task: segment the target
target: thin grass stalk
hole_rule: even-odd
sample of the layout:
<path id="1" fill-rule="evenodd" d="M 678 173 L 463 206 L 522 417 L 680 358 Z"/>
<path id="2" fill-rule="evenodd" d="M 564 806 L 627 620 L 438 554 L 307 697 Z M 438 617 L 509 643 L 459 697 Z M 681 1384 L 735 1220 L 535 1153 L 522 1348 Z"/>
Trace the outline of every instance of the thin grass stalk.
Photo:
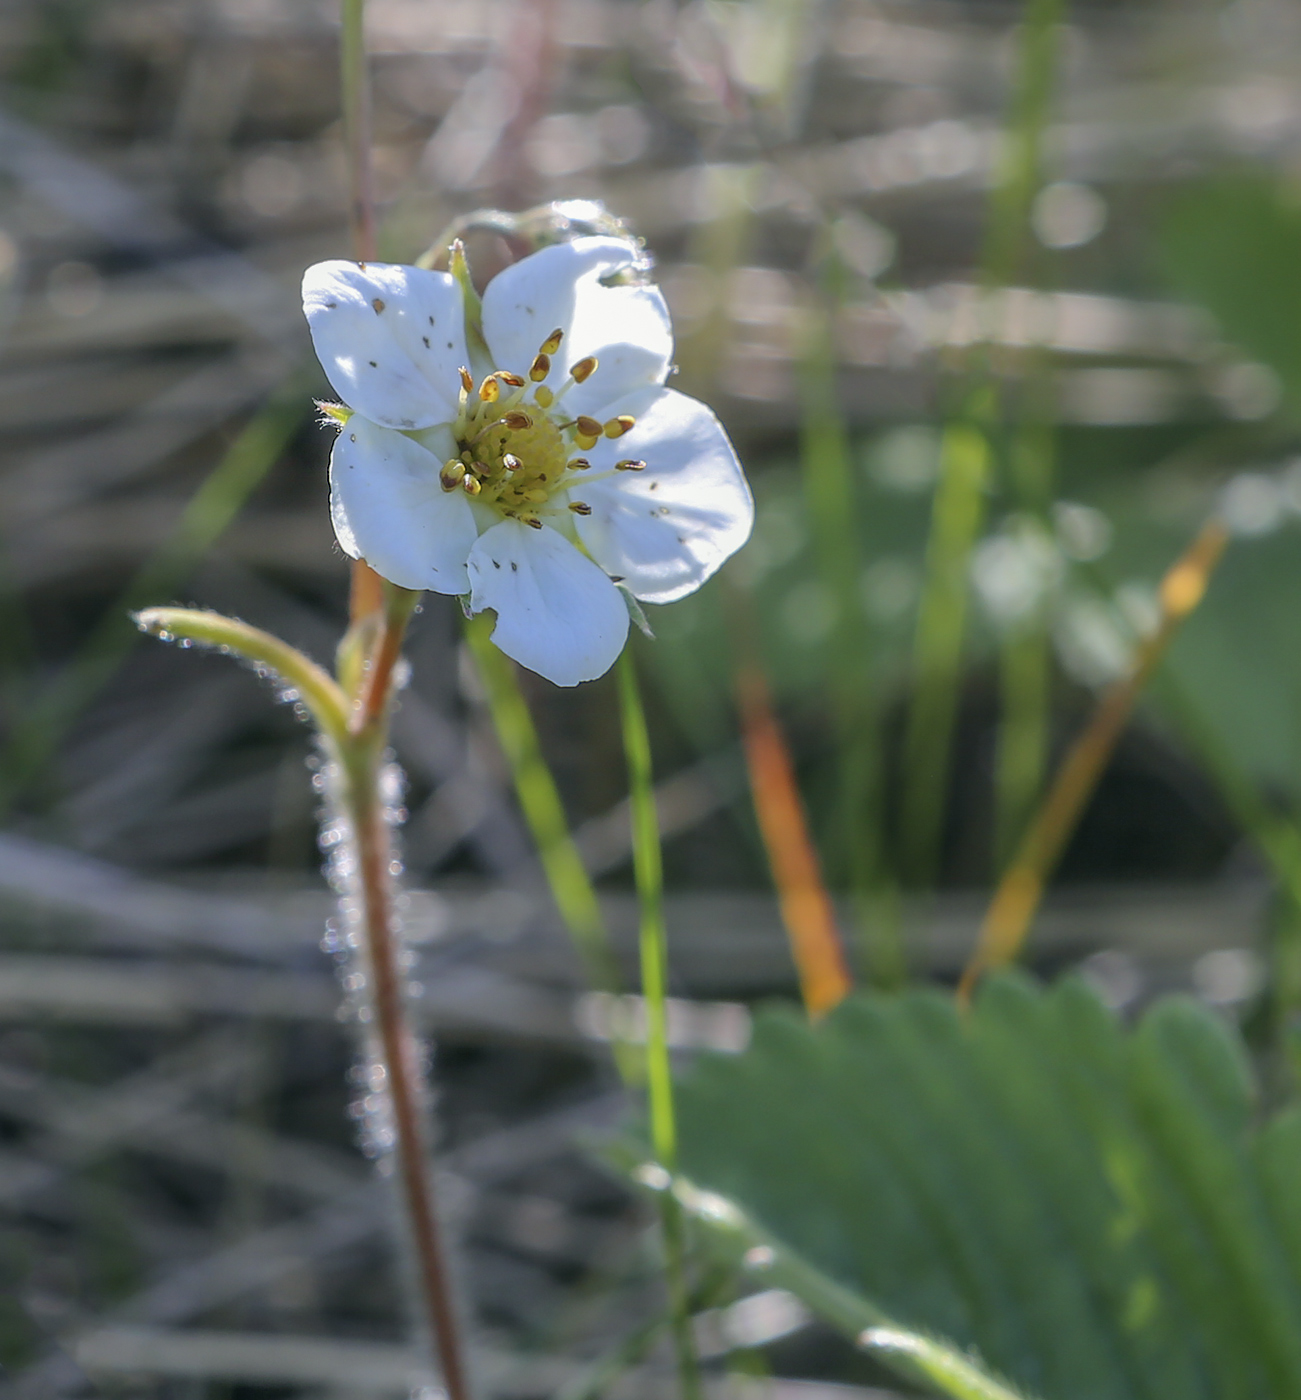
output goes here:
<path id="1" fill-rule="evenodd" d="M 801 377 L 801 467 L 815 559 L 822 584 L 838 608 L 825 653 L 836 742 L 836 798 L 828 843 L 830 864 L 842 867 L 852 894 L 864 975 L 880 986 L 895 986 L 906 978 L 906 964 L 898 922 L 884 916 L 890 884 L 883 861 L 882 727 L 870 631 L 856 602 L 862 566 L 862 552 L 857 530 L 856 489 L 849 438 L 837 392 L 836 359 L 830 312 L 843 292 L 839 262 L 828 256 L 822 304 L 812 313 Z"/>
<path id="2" fill-rule="evenodd" d="M 292 377 L 247 423 L 187 503 L 172 533 L 141 567 L 56 678 L 21 715 L 0 759 L 0 815 L 4 814 L 47 771 L 70 725 L 117 671 L 138 640 L 138 631 L 131 627 L 126 617 L 158 597 L 174 593 L 231 525 L 253 491 L 262 482 L 305 417 L 302 402 L 306 384 Z"/>
<path id="3" fill-rule="evenodd" d="M 914 695 L 908 718 L 904 755 L 905 791 L 901 821 L 905 870 L 920 884 L 931 884 L 937 871 L 965 632 L 970 558 L 984 517 L 984 496 L 992 476 L 993 458 L 990 436 L 998 416 L 997 390 L 990 376 L 988 325 L 984 341 L 976 346 L 959 411 L 945 430 L 914 647 Z M 1008 284 L 1021 260 L 1028 235 L 1028 215 L 1040 176 L 1042 139 L 1055 77 L 1057 40 L 1064 0 L 1026 0 L 1014 90 L 988 210 L 988 226 L 981 262 L 982 316 L 988 318 L 995 303 L 992 293 Z"/>
<path id="4" fill-rule="evenodd" d="M 995 869 L 1000 872 L 1009 861 L 1042 792 L 1047 766 L 1051 716 L 1052 656 L 1045 600 L 1036 600 L 1028 615 L 1005 629 L 999 640 L 999 673 L 1001 708 L 996 746 L 994 796 L 995 811 L 994 838 Z M 1022 508 L 1048 532 L 1048 512 L 1055 472 L 1055 428 L 1046 411 L 1048 368 L 1042 355 L 1034 355 L 1026 365 L 1027 395 L 1032 400 L 1015 432 L 1012 445 L 1011 478 Z"/>
<path id="5" fill-rule="evenodd" d="M 1049 791 L 996 890 L 981 927 L 977 945 L 957 988 L 960 1003 L 968 1004 L 976 981 L 984 972 L 1014 961 L 1024 942 L 1048 882 L 1104 770 L 1139 697 L 1182 624 L 1200 602 L 1229 538 L 1221 521 L 1212 518 L 1166 574 L 1159 590 L 1160 612 L 1156 628 L 1140 645 L 1128 674 L 1107 691 L 1089 723 L 1066 754 Z"/>
<path id="6" fill-rule="evenodd" d="M 349 220 L 354 258 L 361 262 L 375 261 L 379 253 L 371 154 L 371 98 L 365 35 L 365 0 L 341 0 L 340 77 L 341 111 L 349 193 Z M 381 612 L 383 605 L 382 579 L 362 560 L 355 560 L 351 572 L 350 617 L 354 625 Z"/>
<path id="7" fill-rule="evenodd" d="M 467 621 L 465 634 L 483 686 L 491 718 L 510 771 L 520 807 L 531 834 L 553 898 L 593 986 L 616 994 L 620 989 L 621 978 L 597 895 L 571 834 L 558 788 L 544 757 L 536 730 L 512 662 L 489 641 L 493 625 L 490 616 L 483 614 Z"/>
<path id="8" fill-rule="evenodd" d="M 853 983 L 845 959 L 833 905 L 821 875 L 816 849 L 811 840 L 788 748 L 774 714 L 766 680 L 757 666 L 743 668 L 737 679 L 744 746 L 754 804 L 799 979 L 802 999 L 810 1018 L 819 1018 L 851 993 Z"/>
<path id="9" fill-rule="evenodd" d="M 646 1070 L 651 1144 L 657 1163 L 669 1175 L 676 1169 L 677 1139 L 667 1021 L 667 937 L 663 909 L 662 853 L 654 795 L 651 745 L 631 650 L 626 647 L 616 666 L 624 747 L 628 771 L 635 877 L 640 913 L 639 946 L 643 997 L 646 1009 Z M 701 1400 L 703 1392 L 692 1332 L 689 1293 L 686 1276 L 684 1223 L 681 1208 L 670 1191 L 658 1193 L 665 1250 L 666 1277 L 679 1379 L 684 1400 Z"/>
<path id="10" fill-rule="evenodd" d="M 905 780 L 901 816 L 904 871 L 923 887 L 933 883 L 938 861 L 968 605 L 970 557 L 984 517 L 984 495 L 992 467 L 990 443 L 984 426 L 969 421 L 950 423 L 943 433 L 939 474 L 926 553 L 925 575 L 913 646 L 914 691 L 907 722 L 903 755 Z"/>

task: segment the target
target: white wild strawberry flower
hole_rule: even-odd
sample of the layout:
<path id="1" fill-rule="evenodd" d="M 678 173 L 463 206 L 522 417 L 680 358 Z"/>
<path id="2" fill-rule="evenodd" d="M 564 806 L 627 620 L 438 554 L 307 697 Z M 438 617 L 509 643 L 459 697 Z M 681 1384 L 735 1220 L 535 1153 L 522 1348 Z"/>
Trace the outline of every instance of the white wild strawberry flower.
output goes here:
<path id="1" fill-rule="evenodd" d="M 331 514 L 342 549 L 402 588 L 468 596 L 470 610 L 496 613 L 493 640 L 506 654 L 561 686 L 601 676 L 617 658 L 626 640 L 630 609 L 619 588 L 645 603 L 669 603 L 694 591 L 748 538 L 753 503 L 734 449 L 713 413 L 698 401 L 666 387 L 674 345 L 667 306 L 658 288 L 636 278 L 642 255 L 623 238 L 590 236 L 544 248 L 503 270 L 485 288 L 479 321 L 456 276 L 410 266 L 331 261 L 307 269 L 302 300 L 316 350 L 330 382 L 349 410 L 330 458 Z"/>

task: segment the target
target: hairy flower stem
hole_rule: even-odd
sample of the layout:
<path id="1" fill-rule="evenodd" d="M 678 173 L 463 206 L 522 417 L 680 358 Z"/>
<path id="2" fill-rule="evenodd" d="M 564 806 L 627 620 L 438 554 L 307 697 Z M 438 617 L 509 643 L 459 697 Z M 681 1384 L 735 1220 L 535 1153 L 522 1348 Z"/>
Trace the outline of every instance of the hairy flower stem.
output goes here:
<path id="1" fill-rule="evenodd" d="M 357 886 L 369 965 L 374 1014 L 382 1055 L 396 1141 L 394 1150 L 431 1334 L 436 1343 L 448 1400 L 469 1400 L 467 1366 L 435 1200 L 434 1175 L 424 1127 L 424 1090 L 418 1044 L 407 1017 L 399 941 L 394 923 L 393 845 L 379 792 L 387 725 L 385 714 L 362 735 L 350 736 L 342 747 L 343 799 L 356 846 Z"/>
<path id="2" fill-rule="evenodd" d="M 623 737 L 629 776 L 635 879 L 640 910 L 640 948 L 642 988 L 646 1009 L 647 1084 L 652 1147 L 658 1164 L 671 1174 L 676 1168 L 677 1143 L 667 1019 L 667 941 L 662 902 L 662 856 L 654 793 L 650 742 L 633 660 L 626 647 L 617 663 Z M 659 1197 L 673 1338 L 683 1400 L 701 1400 L 703 1393 L 691 1325 L 690 1300 L 685 1267 L 685 1230 L 681 1207 L 671 1191 L 661 1191 Z"/>

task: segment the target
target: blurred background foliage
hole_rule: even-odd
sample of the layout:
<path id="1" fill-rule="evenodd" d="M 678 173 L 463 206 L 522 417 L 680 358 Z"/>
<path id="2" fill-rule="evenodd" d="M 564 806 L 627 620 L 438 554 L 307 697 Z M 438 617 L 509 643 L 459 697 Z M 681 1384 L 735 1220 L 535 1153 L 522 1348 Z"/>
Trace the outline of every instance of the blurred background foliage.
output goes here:
<path id="1" fill-rule="evenodd" d="M 1042 971 L 1080 963 L 1108 1003 L 1125 1010 L 1174 985 L 1245 1021 L 1273 1092 L 1287 1085 L 1279 1045 L 1301 996 L 1301 651 L 1294 641 L 1301 544 L 1301 19 L 1276 0 L 1011 5 L 983 0 L 370 0 L 384 256 L 412 260 L 449 220 L 481 207 L 599 199 L 648 241 L 678 329 L 678 386 L 714 404 L 738 444 L 757 497 L 755 538 L 714 583 L 650 619 L 657 638 L 636 645 L 650 690 L 684 1053 L 745 1026 L 745 1002 L 794 990 L 737 742 L 736 674 L 758 664 L 768 680 L 852 957 L 866 978 L 957 973 L 980 914 L 1061 753 L 1152 625 L 1160 577 L 1213 511 L 1234 536 L 1204 601 L 1174 643 L 1071 842 L 1032 953 Z M 49 1361 L 55 1339 L 77 1333 L 108 1374 L 133 1375 L 125 1333 L 109 1346 L 86 1329 L 130 1298 L 138 1322 L 393 1338 L 382 1246 L 325 1267 L 309 1249 L 263 1293 L 199 1293 L 185 1318 L 160 1310 L 158 1281 L 296 1213 L 292 1172 L 267 1168 L 287 1141 L 331 1154 L 311 1200 L 323 1209 L 346 1176 L 334 988 L 313 960 L 322 912 L 305 731 L 243 672 L 136 643 L 127 607 L 176 599 L 232 611 L 328 658 L 345 617 L 346 574 L 324 512 L 327 439 L 312 422 L 310 397 L 324 393 L 296 303 L 301 268 L 347 248 L 334 6 L 293 0 L 12 0 L 0 10 L 0 720 L 0 873 L 6 893 L 0 1104 L 16 1163 L 0 1257 L 18 1302 L 0 1304 L 0 1349 L 40 1396 L 81 1383 Z M 420 947 L 454 1147 L 528 1116 L 600 1103 L 610 1084 L 598 1017 L 554 922 L 451 600 L 430 598 L 417 622 L 395 746 L 409 777 L 406 859 L 428 938 Z M 572 1157 L 544 1169 L 525 1156 L 520 1174 L 466 1186 L 465 1228 L 477 1317 L 514 1347 L 559 1338 L 582 1361 L 646 1300 L 638 1208 Z M 544 751 L 626 954 L 627 814 L 610 682 L 563 694 L 524 676 Z M 247 1017 L 259 1028 L 203 1109 L 225 1136 L 201 1170 L 148 1145 L 84 1147 L 95 1092 L 199 1074 L 203 1039 Z M 881 1379 L 838 1353 L 787 1342 L 777 1373 Z M 257 948 L 275 952 L 291 1014 L 215 978 L 253 972 Z M 506 256 L 499 239 L 479 231 L 470 250 L 481 278 Z M 65 1118 L 40 1116 L 56 1083 Z"/>

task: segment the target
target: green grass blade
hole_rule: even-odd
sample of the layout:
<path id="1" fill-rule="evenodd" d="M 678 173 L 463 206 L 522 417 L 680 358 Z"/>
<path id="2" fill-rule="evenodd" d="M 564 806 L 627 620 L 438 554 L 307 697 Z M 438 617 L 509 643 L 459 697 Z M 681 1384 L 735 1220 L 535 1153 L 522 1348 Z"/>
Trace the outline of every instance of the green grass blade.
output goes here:
<path id="1" fill-rule="evenodd" d="M 466 637 L 482 681 L 496 732 L 511 772 L 520 807 L 534 841 L 555 902 L 593 985 L 605 991 L 618 992 L 621 979 L 597 895 L 571 834 L 558 789 L 542 752 L 537 732 L 511 661 L 489 641 L 494 621 L 485 613 L 466 621 Z"/>
<path id="2" fill-rule="evenodd" d="M 0 759 L 0 814 L 7 810 L 47 769 L 72 721 L 112 677 L 140 638 L 129 614 L 174 593 L 234 521 L 250 495 L 274 465 L 309 410 L 310 380 L 295 375 L 249 420 L 184 509 L 174 531 L 138 572 L 54 681 L 25 711 Z"/>

